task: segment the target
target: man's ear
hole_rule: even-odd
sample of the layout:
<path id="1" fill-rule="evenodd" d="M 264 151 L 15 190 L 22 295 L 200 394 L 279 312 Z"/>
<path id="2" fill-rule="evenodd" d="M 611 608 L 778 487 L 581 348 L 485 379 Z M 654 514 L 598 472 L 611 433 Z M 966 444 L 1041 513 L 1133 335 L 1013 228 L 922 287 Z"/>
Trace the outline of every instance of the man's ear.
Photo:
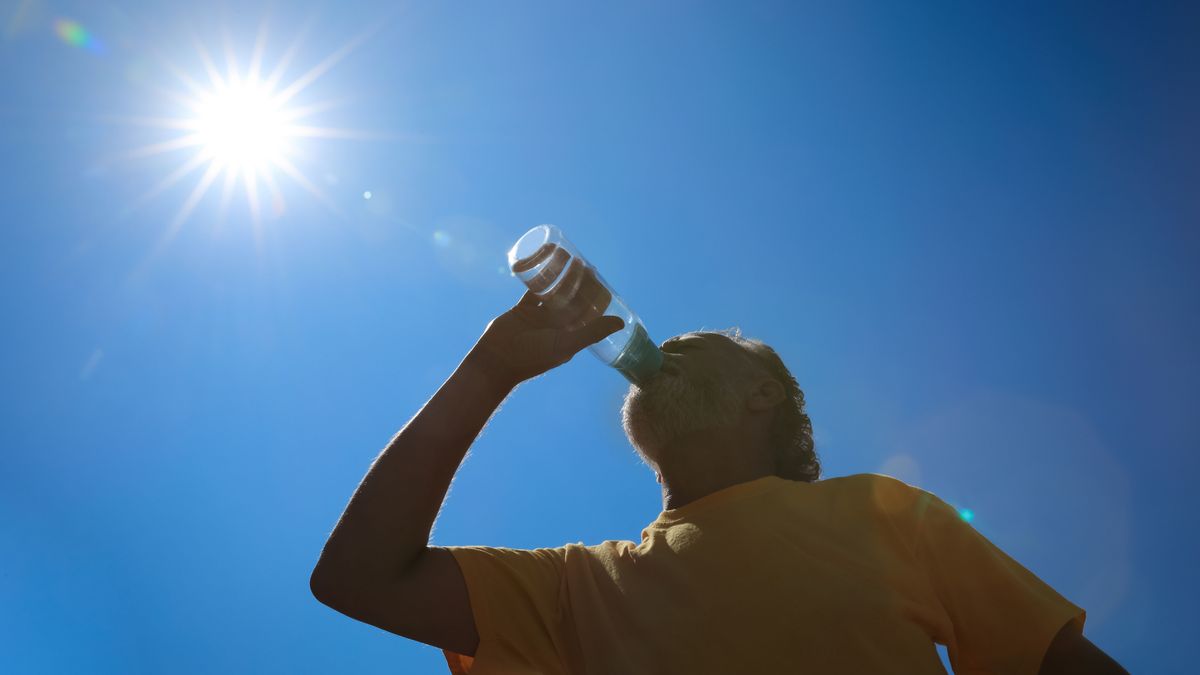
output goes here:
<path id="1" fill-rule="evenodd" d="M 747 406 L 752 411 L 761 411 L 773 408 L 784 400 L 786 394 L 781 383 L 773 378 L 764 378 L 759 380 L 747 399 Z"/>

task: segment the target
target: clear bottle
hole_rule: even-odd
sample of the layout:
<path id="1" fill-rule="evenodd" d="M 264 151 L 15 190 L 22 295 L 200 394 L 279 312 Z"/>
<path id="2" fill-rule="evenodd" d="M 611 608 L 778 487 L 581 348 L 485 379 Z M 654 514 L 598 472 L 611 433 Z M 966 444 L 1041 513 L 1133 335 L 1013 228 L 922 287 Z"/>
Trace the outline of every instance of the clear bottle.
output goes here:
<path id="1" fill-rule="evenodd" d="M 590 346 L 589 350 L 604 363 L 616 369 L 633 384 L 641 384 L 660 370 L 664 356 L 650 337 L 641 319 L 635 315 L 613 289 L 566 238 L 558 227 L 551 225 L 539 225 L 526 232 L 507 253 L 510 271 L 549 306 L 573 306 L 579 308 L 581 321 L 590 321 L 602 315 L 618 316 L 626 323 L 623 329 Z"/>

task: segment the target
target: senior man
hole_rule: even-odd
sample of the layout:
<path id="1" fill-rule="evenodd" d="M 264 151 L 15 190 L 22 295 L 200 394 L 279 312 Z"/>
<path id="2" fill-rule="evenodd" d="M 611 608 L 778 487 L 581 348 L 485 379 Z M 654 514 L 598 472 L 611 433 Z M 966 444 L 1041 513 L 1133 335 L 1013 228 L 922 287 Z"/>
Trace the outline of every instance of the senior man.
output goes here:
<path id="1" fill-rule="evenodd" d="M 1081 634 L 1086 614 L 983 537 L 937 496 L 884 475 L 867 474 L 821 479 L 802 391 L 774 349 L 733 332 L 691 332 L 664 342 L 664 366 L 656 376 L 630 388 L 621 412 L 627 437 L 661 483 L 663 510 L 641 533 L 641 540 L 533 549 L 428 545 L 430 532 L 454 475 L 476 435 L 517 385 L 568 361 L 574 354 L 623 327 L 620 319 L 606 316 L 580 322 L 582 307 L 551 307 L 528 292 L 516 305 L 493 320 L 454 372 L 375 460 L 334 528 L 311 577 L 315 598 L 349 617 L 442 649 L 453 674 L 551 674 L 944 673 L 934 643 L 947 645 L 954 672 L 1007 674 L 1124 673 L 1123 669 Z"/>

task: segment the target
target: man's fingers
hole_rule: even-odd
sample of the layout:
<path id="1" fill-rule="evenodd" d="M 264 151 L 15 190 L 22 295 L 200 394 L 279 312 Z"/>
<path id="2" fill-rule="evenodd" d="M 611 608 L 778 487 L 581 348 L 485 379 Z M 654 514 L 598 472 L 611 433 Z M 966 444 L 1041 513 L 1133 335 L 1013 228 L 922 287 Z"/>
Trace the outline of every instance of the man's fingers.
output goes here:
<path id="1" fill-rule="evenodd" d="M 593 268 L 589 268 L 585 274 L 574 302 L 575 313 L 571 320 L 585 323 L 589 323 L 603 315 L 611 303 L 612 299 L 612 294 L 599 280 Z"/>
<path id="2" fill-rule="evenodd" d="M 531 290 L 527 290 L 517 303 L 516 308 L 522 310 L 530 310 L 537 307 L 541 299 L 538 295 Z"/>
<path id="3" fill-rule="evenodd" d="M 557 314 L 561 315 L 568 311 L 578 293 L 582 281 L 585 267 L 577 257 L 571 261 L 562 277 L 556 284 L 553 289 L 546 293 L 543 299 L 546 306 Z"/>
<path id="4" fill-rule="evenodd" d="M 571 263 L 563 277 L 552 291 L 543 296 L 543 307 L 549 310 L 550 321 L 554 325 L 568 327 L 590 322 L 604 314 L 612 300 L 612 295 L 608 288 L 600 282 L 594 268 L 583 264 L 577 259 Z"/>

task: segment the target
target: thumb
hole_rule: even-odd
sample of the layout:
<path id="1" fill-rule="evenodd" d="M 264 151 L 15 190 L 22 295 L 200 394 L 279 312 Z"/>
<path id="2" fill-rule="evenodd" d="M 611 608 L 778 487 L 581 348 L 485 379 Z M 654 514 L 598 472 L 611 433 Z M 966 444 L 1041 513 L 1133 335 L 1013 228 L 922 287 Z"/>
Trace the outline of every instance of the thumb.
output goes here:
<path id="1" fill-rule="evenodd" d="M 619 317 L 605 315 L 579 328 L 575 336 L 578 341 L 578 349 L 583 349 L 625 328 L 625 322 Z"/>
<path id="2" fill-rule="evenodd" d="M 597 335 L 594 341 L 598 341 L 624 329 L 626 323 L 620 317 L 612 316 L 603 316 L 600 320 L 596 322 L 597 326 L 595 329 Z"/>

